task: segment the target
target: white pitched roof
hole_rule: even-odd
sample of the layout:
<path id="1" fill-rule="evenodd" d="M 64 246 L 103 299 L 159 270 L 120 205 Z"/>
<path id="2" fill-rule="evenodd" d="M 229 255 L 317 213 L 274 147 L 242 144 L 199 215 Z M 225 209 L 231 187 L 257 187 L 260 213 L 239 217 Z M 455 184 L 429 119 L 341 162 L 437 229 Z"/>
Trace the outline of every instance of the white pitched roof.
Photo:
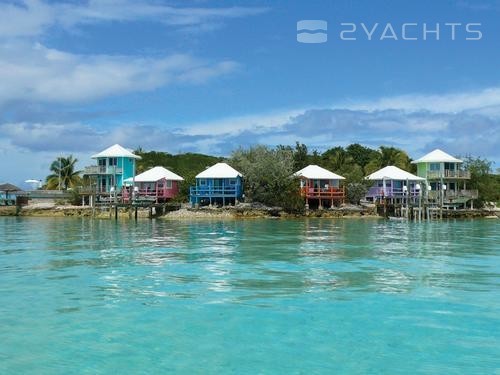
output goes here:
<path id="1" fill-rule="evenodd" d="M 184 179 L 180 176 L 165 168 L 160 166 L 159 165 L 140 174 L 135 177 L 135 182 L 154 182 L 158 181 L 162 179 L 177 181 L 183 181 Z M 133 182 L 133 178 L 127 178 L 124 182 Z"/>
<path id="2" fill-rule="evenodd" d="M 118 144 L 116 144 L 112 146 L 97 154 L 91 156 L 93 157 L 91 158 L 112 157 L 126 157 L 138 159 L 141 159 L 141 157 L 134 154 L 130 151 Z"/>
<path id="3" fill-rule="evenodd" d="M 344 177 L 336 174 L 328 170 L 317 165 L 310 165 L 293 174 L 294 176 L 303 177 L 310 179 L 317 179 L 338 180 L 345 179 Z"/>
<path id="4" fill-rule="evenodd" d="M 227 164 L 225 163 L 218 163 L 208 168 L 204 171 L 195 176 L 197 178 L 235 178 L 242 175 L 242 174 Z"/>
<path id="5" fill-rule="evenodd" d="M 437 163 L 442 162 L 450 162 L 459 163 L 463 162 L 462 160 L 455 158 L 452 156 L 439 149 L 437 149 L 433 151 L 418 159 L 413 161 L 412 163 L 433 162 Z"/>
<path id="6" fill-rule="evenodd" d="M 371 180 L 409 180 L 416 181 L 425 180 L 425 179 L 412 174 L 399 168 L 395 166 L 387 166 L 373 173 L 366 177 L 366 179 Z"/>

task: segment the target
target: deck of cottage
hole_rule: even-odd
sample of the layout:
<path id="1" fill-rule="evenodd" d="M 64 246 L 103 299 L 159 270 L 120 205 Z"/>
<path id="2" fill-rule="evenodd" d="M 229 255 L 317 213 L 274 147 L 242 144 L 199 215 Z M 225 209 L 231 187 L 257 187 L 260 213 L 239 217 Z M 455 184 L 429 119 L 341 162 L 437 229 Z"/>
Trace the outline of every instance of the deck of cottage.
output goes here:
<path id="1" fill-rule="evenodd" d="M 158 203 L 163 201 L 163 202 L 173 198 L 178 192 L 171 189 L 167 189 L 161 188 L 156 187 L 155 189 L 145 188 L 147 189 L 136 189 L 133 194 L 136 200 L 152 200 Z M 123 202 L 126 203 L 130 202 L 131 198 L 132 198 L 128 188 L 123 188 L 121 196 Z"/>
<path id="2" fill-rule="evenodd" d="M 366 195 L 367 198 L 401 198 L 409 196 L 412 197 L 418 197 L 420 194 L 420 190 L 415 188 L 410 188 L 408 191 L 403 188 L 387 187 L 381 187 L 375 186 L 377 187 L 371 187 L 368 191 Z"/>
<path id="3" fill-rule="evenodd" d="M 123 168 L 115 166 L 94 165 L 92 166 L 86 166 L 83 171 L 83 175 L 91 176 L 100 175 L 106 175 L 123 174 Z"/>
<path id="4" fill-rule="evenodd" d="M 470 173 L 469 171 L 461 170 L 454 170 L 446 169 L 443 171 L 427 171 L 427 178 L 430 179 L 437 179 L 441 178 L 450 179 L 470 179 Z"/>
<path id="5" fill-rule="evenodd" d="M 219 187 L 209 186 L 190 186 L 190 197 L 208 198 L 212 197 L 213 198 L 236 198 L 241 196 L 241 186 L 238 185 L 234 186 L 223 186 Z"/>
<path id="6" fill-rule="evenodd" d="M 306 187 L 301 187 L 301 196 L 310 199 L 314 199 L 337 200 L 344 200 L 346 196 L 344 187 L 337 188 L 335 187 L 326 187 L 322 188 Z"/>

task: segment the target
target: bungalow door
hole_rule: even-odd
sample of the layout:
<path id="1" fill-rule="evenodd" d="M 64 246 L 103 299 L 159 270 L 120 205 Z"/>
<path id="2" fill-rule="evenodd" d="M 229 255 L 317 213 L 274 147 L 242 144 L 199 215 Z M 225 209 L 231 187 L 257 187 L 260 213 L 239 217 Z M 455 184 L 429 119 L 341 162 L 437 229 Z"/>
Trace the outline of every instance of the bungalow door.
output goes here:
<path id="1" fill-rule="evenodd" d="M 392 188 L 393 195 L 401 195 L 403 192 L 403 181 L 397 180 L 399 181 L 393 181 Z"/>
<path id="2" fill-rule="evenodd" d="M 100 179 L 99 186 L 99 192 L 105 192 L 107 191 L 106 176 L 101 176 Z"/>
<path id="3" fill-rule="evenodd" d="M 224 179 L 219 178 L 213 180 L 214 192 L 215 194 L 219 194 L 223 192 L 224 184 Z"/>

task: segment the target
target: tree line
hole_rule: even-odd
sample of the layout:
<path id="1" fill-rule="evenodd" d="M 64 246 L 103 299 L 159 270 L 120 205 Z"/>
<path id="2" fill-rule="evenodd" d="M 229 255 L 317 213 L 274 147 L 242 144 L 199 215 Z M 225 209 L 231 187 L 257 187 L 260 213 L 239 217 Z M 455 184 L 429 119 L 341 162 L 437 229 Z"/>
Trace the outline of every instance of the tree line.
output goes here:
<path id="1" fill-rule="evenodd" d="M 195 176 L 206 168 L 220 161 L 225 161 L 243 174 L 246 199 L 268 205 L 279 206 L 291 211 L 296 210 L 304 205 L 299 195 L 298 180 L 291 177 L 293 173 L 311 164 L 318 165 L 345 177 L 344 183 L 347 189 L 347 198 L 352 203 L 358 203 L 365 193 L 370 184 L 364 177 L 390 164 L 415 174 L 416 168 L 408 154 L 400 149 L 388 146 L 380 146 L 377 150 L 358 144 L 352 144 L 345 147 L 337 146 L 322 152 L 315 150 L 310 151 L 305 144 L 297 142 L 295 146 L 281 145 L 274 147 L 259 145 L 234 150 L 229 157 L 225 158 L 195 153 L 173 154 L 156 151 L 146 151 L 139 147 L 134 153 L 142 157 L 137 162 L 137 174 L 156 166 L 163 166 L 182 176 L 185 180 L 181 184 L 180 193 L 175 200 L 188 201 L 189 187 L 195 183 Z M 485 202 L 500 202 L 500 176 L 492 172 L 492 162 L 485 159 L 466 156 L 463 166 L 471 172 L 471 179 L 468 183 L 468 188 L 479 190 L 479 198 L 476 204 L 480 206 Z M 87 183 L 81 176 L 81 171 L 76 170 L 77 159 L 71 156 L 56 159 L 50 166 L 51 173 L 46 179 L 46 189 L 58 189 L 60 180 L 61 189 L 76 188 Z"/>

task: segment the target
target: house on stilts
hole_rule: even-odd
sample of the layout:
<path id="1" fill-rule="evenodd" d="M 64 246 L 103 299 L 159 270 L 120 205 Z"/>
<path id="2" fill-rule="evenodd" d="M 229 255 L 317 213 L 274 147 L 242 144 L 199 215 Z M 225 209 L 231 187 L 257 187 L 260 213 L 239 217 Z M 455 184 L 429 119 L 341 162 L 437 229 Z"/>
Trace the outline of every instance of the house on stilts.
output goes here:
<path id="1" fill-rule="evenodd" d="M 374 172 L 365 178 L 370 181 L 373 181 L 373 185 L 369 189 L 366 195 L 366 200 L 376 203 L 392 203 L 394 204 L 401 203 L 405 200 L 415 201 L 422 193 L 423 186 L 425 183 L 425 178 L 414 175 L 395 166 L 387 166 Z"/>
<path id="2" fill-rule="evenodd" d="M 176 196 L 179 192 L 179 183 L 185 179 L 164 167 L 156 166 L 134 177 L 130 177 L 124 180 L 124 186 L 122 190 L 122 198 L 125 203 L 129 202 L 132 197 L 137 200 L 149 200 L 158 203 L 167 202 Z"/>
<path id="3" fill-rule="evenodd" d="M 124 181 L 128 178 L 134 178 L 136 169 L 136 160 L 141 159 L 140 156 L 136 155 L 118 144 L 116 144 L 91 157 L 97 160 L 97 165 L 84 167 L 83 175 L 89 178 L 91 182 L 91 192 L 102 195 L 111 194 L 111 193 L 118 194 L 124 185 Z"/>
<path id="4" fill-rule="evenodd" d="M 318 208 L 329 207 L 343 203 L 345 200 L 345 187 L 341 186 L 341 181 L 346 179 L 345 178 L 317 165 L 310 165 L 293 174 L 295 176 L 300 178 L 300 191 L 301 195 L 305 200 L 306 208 L 309 208 L 311 204 L 318 207 Z"/>
<path id="5" fill-rule="evenodd" d="M 243 196 L 243 191 L 242 174 L 227 164 L 221 162 L 210 167 L 196 176 L 196 185 L 190 187 L 190 201 L 193 206 L 202 205 L 220 205 L 235 204 L 241 200 Z"/>
<path id="6" fill-rule="evenodd" d="M 465 208 L 468 202 L 472 203 L 478 196 L 478 190 L 467 190 L 467 183 L 470 179 L 470 172 L 463 169 L 463 161 L 448 154 L 441 150 L 437 149 L 412 162 L 417 165 L 417 175 L 427 180 L 427 193 L 428 199 L 435 202 L 444 207 L 456 208 L 461 207 Z"/>

